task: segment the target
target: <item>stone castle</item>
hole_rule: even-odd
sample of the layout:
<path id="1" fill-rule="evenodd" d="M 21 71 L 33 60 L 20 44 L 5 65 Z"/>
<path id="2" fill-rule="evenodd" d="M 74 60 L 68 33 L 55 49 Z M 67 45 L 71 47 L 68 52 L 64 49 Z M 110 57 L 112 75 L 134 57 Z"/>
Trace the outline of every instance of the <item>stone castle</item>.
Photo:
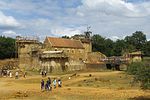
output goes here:
<path id="1" fill-rule="evenodd" d="M 106 58 L 107 57 L 99 52 L 92 52 L 92 48 L 91 39 L 85 35 L 76 35 L 68 39 L 64 38 L 48 37 L 46 37 L 43 43 L 39 42 L 37 38 L 21 37 L 16 37 L 16 44 L 18 49 L 19 67 L 22 69 L 26 70 L 30 69 L 45 70 L 50 73 L 55 72 L 71 71 L 80 70 L 86 69 L 86 63 L 99 63 L 102 58 Z"/>

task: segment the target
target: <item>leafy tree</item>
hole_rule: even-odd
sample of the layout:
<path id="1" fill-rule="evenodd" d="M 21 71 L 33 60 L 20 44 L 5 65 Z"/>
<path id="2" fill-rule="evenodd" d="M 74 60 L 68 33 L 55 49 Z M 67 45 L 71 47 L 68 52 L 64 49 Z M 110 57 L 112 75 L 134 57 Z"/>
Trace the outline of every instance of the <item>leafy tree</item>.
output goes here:
<path id="1" fill-rule="evenodd" d="M 92 47 L 93 51 L 99 51 L 103 52 L 103 51 L 105 40 L 104 38 L 97 34 L 95 35 L 93 35 L 92 38 Z"/>
<path id="2" fill-rule="evenodd" d="M 114 44 L 114 55 L 119 56 L 123 55 L 121 54 L 125 52 L 126 52 L 127 45 L 126 44 L 124 40 L 120 40 L 118 39 Z"/>
<path id="3" fill-rule="evenodd" d="M 103 53 L 107 56 L 112 56 L 114 54 L 113 50 L 114 46 L 113 48 L 114 44 L 113 41 L 110 39 L 106 39 L 101 36 L 97 34 L 95 35 L 93 35 L 92 38 L 92 47 L 93 51 L 98 51 Z"/>
<path id="4" fill-rule="evenodd" d="M 110 39 L 105 39 L 105 41 L 104 48 L 105 46 L 104 54 L 106 54 L 108 56 L 113 56 L 114 54 L 114 42 Z"/>
<path id="5" fill-rule="evenodd" d="M 64 36 L 62 36 L 62 38 L 69 39 L 70 37 L 66 35 Z"/>
<path id="6" fill-rule="evenodd" d="M 145 43 L 144 49 L 143 52 L 144 50 L 144 55 L 147 56 L 149 56 L 150 58 L 150 41 L 149 41 Z"/>
<path id="7" fill-rule="evenodd" d="M 0 37 L 0 59 L 10 58 L 15 57 L 15 39 L 7 37 L 1 36 Z"/>
<path id="8" fill-rule="evenodd" d="M 125 40 L 128 45 L 132 45 L 133 48 L 134 46 L 136 50 L 143 50 L 144 46 L 146 42 L 146 36 L 143 32 L 139 31 L 136 31 L 136 32 L 131 35 L 133 36 L 126 36 L 124 40 Z"/>

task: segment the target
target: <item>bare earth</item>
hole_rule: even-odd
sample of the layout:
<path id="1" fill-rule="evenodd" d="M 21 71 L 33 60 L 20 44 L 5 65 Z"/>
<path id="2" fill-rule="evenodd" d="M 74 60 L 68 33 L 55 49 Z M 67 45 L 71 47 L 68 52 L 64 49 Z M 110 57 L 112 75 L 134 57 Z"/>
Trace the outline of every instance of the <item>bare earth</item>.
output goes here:
<path id="1" fill-rule="evenodd" d="M 40 88 L 40 82 L 42 78 L 40 75 L 37 75 L 27 76 L 27 78 L 22 78 L 16 79 L 7 77 L 3 78 L 0 78 L 0 100 L 18 100 L 22 99 L 27 100 L 129 100 L 134 97 L 135 100 L 139 100 L 141 99 L 135 99 L 136 98 L 142 98 L 141 100 L 145 99 L 143 98 L 148 98 L 146 100 L 150 99 L 150 91 L 144 91 L 139 88 L 139 84 L 131 84 L 132 82 L 132 76 L 127 75 L 123 72 L 113 71 L 115 72 L 95 72 L 77 73 L 77 75 L 72 77 L 69 81 L 68 77 L 72 75 L 71 74 L 61 75 L 55 75 L 51 76 L 49 75 L 52 79 L 55 77 L 61 77 L 63 84 L 62 88 L 58 88 L 54 89 L 51 91 L 41 91 Z M 93 75 L 90 78 L 89 74 Z M 46 81 L 47 77 L 43 79 Z"/>

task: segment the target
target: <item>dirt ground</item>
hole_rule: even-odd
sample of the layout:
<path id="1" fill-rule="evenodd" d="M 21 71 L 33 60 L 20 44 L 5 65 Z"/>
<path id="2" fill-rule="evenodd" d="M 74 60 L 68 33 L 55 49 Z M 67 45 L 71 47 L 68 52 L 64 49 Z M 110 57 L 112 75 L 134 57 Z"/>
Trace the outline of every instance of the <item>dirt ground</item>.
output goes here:
<path id="1" fill-rule="evenodd" d="M 132 84 L 132 81 L 133 77 L 125 74 L 124 72 L 112 71 L 108 72 L 87 72 L 77 73 L 76 75 L 72 76 L 72 75 L 73 74 L 57 75 L 49 75 L 43 79 L 46 81 L 48 76 L 52 78 L 51 79 L 60 77 L 62 79 L 63 85 L 61 88 L 52 89 L 52 91 L 41 91 L 40 88 L 40 82 L 42 78 L 40 75 L 32 75 L 28 76 L 25 78 L 21 77 L 18 79 L 6 77 L 0 78 L 0 100 L 18 100 L 22 99 L 27 100 L 131 100 L 145 100 L 150 100 L 150 91 L 145 91 L 141 90 L 138 83 L 136 83 Z M 69 76 L 71 76 L 71 79 L 69 79 Z"/>

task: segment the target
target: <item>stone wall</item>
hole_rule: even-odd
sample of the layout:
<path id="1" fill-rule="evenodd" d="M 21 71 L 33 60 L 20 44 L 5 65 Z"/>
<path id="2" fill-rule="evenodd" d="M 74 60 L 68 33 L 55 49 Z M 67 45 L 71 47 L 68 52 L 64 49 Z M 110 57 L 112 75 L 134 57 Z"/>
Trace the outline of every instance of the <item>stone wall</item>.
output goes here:
<path id="1" fill-rule="evenodd" d="M 24 41 L 26 42 L 18 42 L 18 52 L 19 66 L 21 69 L 30 69 L 39 67 L 39 66 L 38 59 L 39 61 L 38 56 L 38 52 L 39 48 L 40 48 L 38 43 L 28 42 Z"/>
<path id="2" fill-rule="evenodd" d="M 84 70 L 85 69 L 85 65 L 82 61 L 78 61 L 70 60 L 70 61 L 67 59 L 60 59 L 57 58 L 53 59 L 45 59 L 41 60 L 41 68 L 39 69 L 44 70 L 45 70 L 49 73 L 53 73 L 66 72 L 80 70 Z"/>
<path id="3" fill-rule="evenodd" d="M 99 52 L 90 52 L 92 53 L 88 53 L 87 61 L 85 62 L 90 63 L 96 63 L 96 64 L 100 62 L 103 62 L 102 59 L 106 59 L 106 56 L 103 54 Z"/>
<path id="4" fill-rule="evenodd" d="M 52 48 L 48 50 L 57 51 L 62 51 L 70 58 L 68 59 L 79 60 L 85 60 L 84 55 L 85 54 L 84 49 L 68 48 Z"/>
<path id="5" fill-rule="evenodd" d="M 106 66 L 106 64 L 104 63 L 86 63 L 86 70 L 98 70 L 96 71 L 101 70 L 103 70 L 107 69 Z"/>
<path id="6" fill-rule="evenodd" d="M 68 66 L 68 70 L 71 71 L 83 70 L 87 68 L 86 67 L 84 63 L 82 61 L 78 60 L 79 61 L 70 60 L 69 63 L 71 65 Z"/>

